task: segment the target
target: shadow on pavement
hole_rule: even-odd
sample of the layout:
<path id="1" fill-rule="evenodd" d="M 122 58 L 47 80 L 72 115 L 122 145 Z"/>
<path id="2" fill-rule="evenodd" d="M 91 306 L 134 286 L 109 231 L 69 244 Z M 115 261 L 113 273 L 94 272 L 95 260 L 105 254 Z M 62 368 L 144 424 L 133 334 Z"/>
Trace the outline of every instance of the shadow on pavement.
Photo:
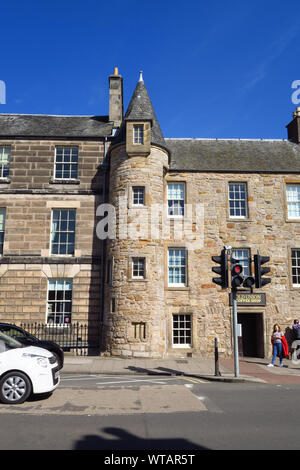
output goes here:
<path id="1" fill-rule="evenodd" d="M 102 429 L 101 431 L 112 436 L 110 439 L 95 435 L 89 435 L 83 436 L 81 440 L 77 441 L 73 449 L 76 450 L 119 450 L 117 451 L 126 450 L 171 450 L 210 450 L 207 448 L 203 447 L 181 438 L 149 439 L 141 438 L 120 428 L 110 427 Z"/>
<path id="2" fill-rule="evenodd" d="M 138 373 L 150 375 L 184 375 L 184 373 L 180 371 L 168 368 L 162 367 L 158 367 L 154 369 L 150 369 L 142 368 L 134 366 L 129 366 L 125 369 Z"/>

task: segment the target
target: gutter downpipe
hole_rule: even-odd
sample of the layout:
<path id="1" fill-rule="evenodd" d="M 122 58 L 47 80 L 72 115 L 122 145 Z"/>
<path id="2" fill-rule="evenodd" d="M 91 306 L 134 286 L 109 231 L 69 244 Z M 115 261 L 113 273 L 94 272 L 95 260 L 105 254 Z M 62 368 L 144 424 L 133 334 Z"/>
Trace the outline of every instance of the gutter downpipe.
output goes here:
<path id="1" fill-rule="evenodd" d="M 99 353 L 101 353 L 102 346 L 103 340 L 103 328 L 104 306 L 104 295 L 105 273 L 105 239 L 101 239 L 101 291 L 100 314 L 100 324 Z M 107 160 L 107 136 L 104 139 L 104 158 L 102 163 L 100 167 L 103 171 L 103 176 L 102 197 L 102 203 L 105 204 L 106 185 L 107 171 L 108 167 Z"/>

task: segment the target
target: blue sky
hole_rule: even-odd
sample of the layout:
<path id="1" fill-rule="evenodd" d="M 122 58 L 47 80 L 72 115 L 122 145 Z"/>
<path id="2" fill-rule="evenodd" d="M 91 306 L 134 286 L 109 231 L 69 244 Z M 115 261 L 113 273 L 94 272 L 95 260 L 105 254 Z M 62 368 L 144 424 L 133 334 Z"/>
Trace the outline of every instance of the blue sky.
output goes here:
<path id="1" fill-rule="evenodd" d="M 199 0 L 154 0 L 147 2 L 132 0 L 105 1 L 101 0 L 43 0 L 12 1 L 1 4 L 0 80 L 6 82 L 6 104 L 0 104 L 0 113 L 13 113 L 103 115 L 108 114 L 108 78 L 116 65 L 124 79 L 124 105 L 126 109 L 139 77 L 139 70 L 143 70 L 145 82 L 165 137 L 250 138 L 286 138 L 286 127 L 297 104 L 292 103 L 292 82 L 300 79 L 300 30 L 299 3 L 295 0 L 238 0 L 217 0 L 210 2 Z"/>

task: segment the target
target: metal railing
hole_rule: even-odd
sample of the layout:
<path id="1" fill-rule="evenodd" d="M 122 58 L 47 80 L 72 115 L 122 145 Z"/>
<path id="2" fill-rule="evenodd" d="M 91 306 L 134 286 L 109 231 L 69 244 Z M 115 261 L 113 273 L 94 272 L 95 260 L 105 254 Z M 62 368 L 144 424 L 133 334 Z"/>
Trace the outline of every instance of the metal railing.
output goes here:
<path id="1" fill-rule="evenodd" d="M 81 354 L 87 354 L 89 349 L 99 349 L 99 341 L 97 336 L 98 328 L 93 328 L 89 325 L 76 323 L 65 325 L 48 324 L 34 323 L 21 323 L 20 326 L 29 333 L 41 340 L 52 341 L 60 345 L 62 349 L 66 351 L 73 350 L 80 351 Z"/>

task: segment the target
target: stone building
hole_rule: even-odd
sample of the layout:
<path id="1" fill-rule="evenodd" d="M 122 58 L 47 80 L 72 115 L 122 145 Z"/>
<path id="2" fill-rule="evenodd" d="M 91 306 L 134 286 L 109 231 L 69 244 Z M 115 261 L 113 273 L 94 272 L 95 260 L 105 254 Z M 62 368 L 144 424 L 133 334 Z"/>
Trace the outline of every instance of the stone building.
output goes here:
<path id="1" fill-rule="evenodd" d="M 163 357 L 169 355 L 212 354 L 215 336 L 219 338 L 221 354 L 232 355 L 232 308 L 229 301 L 229 292 L 220 290 L 212 281 L 212 256 L 217 255 L 226 244 L 232 246 L 232 254 L 242 262 L 246 274 L 253 270 L 250 260 L 257 251 L 270 257 L 271 283 L 258 291 L 265 293 L 265 303 L 239 305 L 238 316 L 242 334 L 241 347 L 244 355 L 263 357 L 270 354 L 270 337 L 274 323 L 279 323 L 284 331 L 299 316 L 300 286 L 300 110 L 296 110 L 287 130 L 287 140 L 165 139 L 141 75 L 126 112 L 123 117 L 123 80 L 117 70 L 109 79 L 109 116 L 0 115 L 0 231 L 1 235 L 0 282 L 0 304 L 1 320 L 19 323 L 27 320 L 66 325 L 78 321 L 88 324 L 90 339 L 99 340 L 99 352 L 124 357 Z"/>

